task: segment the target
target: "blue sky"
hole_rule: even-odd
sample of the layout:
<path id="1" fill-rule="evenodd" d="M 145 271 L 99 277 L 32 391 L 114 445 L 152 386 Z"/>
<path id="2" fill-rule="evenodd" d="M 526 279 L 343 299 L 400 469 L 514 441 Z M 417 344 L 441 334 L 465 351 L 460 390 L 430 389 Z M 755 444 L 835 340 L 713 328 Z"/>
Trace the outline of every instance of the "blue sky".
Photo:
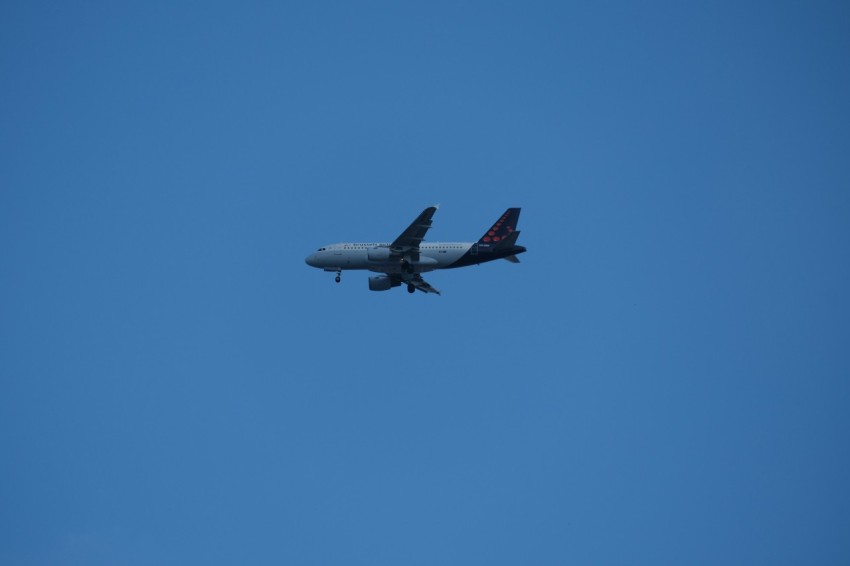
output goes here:
<path id="1" fill-rule="evenodd" d="M 837 564 L 850 562 L 850 383 L 850 194 L 850 11 L 840 2 L 613 2 L 589 5 L 564 3 L 7 2 L 0 7 L 0 232 L 0 562 L 7 564 Z M 365 273 L 345 273 L 342 284 L 304 264 L 304 257 L 326 242 L 392 240 L 425 206 L 441 203 L 429 240 L 475 240 L 507 206 L 522 206 L 522 264 L 502 262 L 430 275 L 443 297 L 368 292 Z"/>

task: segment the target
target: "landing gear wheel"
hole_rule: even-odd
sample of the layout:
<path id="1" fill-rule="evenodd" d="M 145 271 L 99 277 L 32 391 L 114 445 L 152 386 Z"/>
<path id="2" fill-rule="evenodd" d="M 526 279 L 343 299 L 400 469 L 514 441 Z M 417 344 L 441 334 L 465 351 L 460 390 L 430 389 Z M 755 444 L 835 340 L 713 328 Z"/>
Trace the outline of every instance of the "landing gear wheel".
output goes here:
<path id="1" fill-rule="evenodd" d="M 408 292 L 410 293 L 414 293 L 416 289 L 414 285 L 412 284 L 408 284 L 407 287 Z"/>
<path id="2" fill-rule="evenodd" d="M 340 283 L 341 279 L 341 271 L 337 271 L 337 276 L 336 274 L 335 281 L 336 283 Z"/>

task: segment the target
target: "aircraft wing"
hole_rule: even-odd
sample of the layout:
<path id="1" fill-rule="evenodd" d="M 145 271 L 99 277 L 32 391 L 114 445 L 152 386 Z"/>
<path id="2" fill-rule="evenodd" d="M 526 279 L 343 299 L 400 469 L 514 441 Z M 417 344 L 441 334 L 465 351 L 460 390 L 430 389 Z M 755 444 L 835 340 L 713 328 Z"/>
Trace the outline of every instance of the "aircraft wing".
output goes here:
<path id="1" fill-rule="evenodd" d="M 419 246 L 432 223 L 432 217 L 438 207 L 428 207 L 397 237 L 390 247 L 393 254 L 405 254 L 409 252 L 418 252 Z"/>
<path id="2" fill-rule="evenodd" d="M 400 277 L 401 281 L 404 283 L 413 285 L 417 289 L 424 292 L 440 295 L 440 291 L 433 287 L 422 278 L 420 274 L 412 274 L 410 275 L 404 275 Z"/>

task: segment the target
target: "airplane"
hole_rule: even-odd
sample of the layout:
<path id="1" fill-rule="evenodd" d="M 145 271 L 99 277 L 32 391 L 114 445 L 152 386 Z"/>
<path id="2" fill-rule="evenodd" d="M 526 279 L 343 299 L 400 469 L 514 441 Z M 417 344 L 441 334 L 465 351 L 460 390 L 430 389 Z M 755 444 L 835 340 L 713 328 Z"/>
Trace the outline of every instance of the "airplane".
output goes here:
<path id="1" fill-rule="evenodd" d="M 427 207 L 392 243 L 340 243 L 323 246 L 305 259 L 307 265 L 336 273 L 335 282 L 340 283 L 342 270 L 367 270 L 382 274 L 368 277 L 369 290 L 383 291 L 406 284 L 409 294 L 418 291 L 440 295 L 440 292 L 422 278 L 422 273 L 440 269 L 447 269 L 475 265 L 499 259 L 505 259 L 513 263 L 519 263 L 517 255 L 526 251 L 525 247 L 515 244 L 520 233 L 516 230 L 521 208 L 509 208 L 493 224 L 477 242 L 441 242 L 425 243 L 424 238 L 432 223 L 432 218 L 438 206 Z"/>

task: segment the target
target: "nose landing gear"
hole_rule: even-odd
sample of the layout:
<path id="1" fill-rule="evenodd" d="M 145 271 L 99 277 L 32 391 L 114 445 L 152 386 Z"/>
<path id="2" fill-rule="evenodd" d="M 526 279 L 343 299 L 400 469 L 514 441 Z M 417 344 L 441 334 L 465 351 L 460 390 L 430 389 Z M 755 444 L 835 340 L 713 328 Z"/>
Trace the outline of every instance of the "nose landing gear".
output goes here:
<path id="1" fill-rule="evenodd" d="M 338 270 L 336 275 L 335 280 L 336 283 L 340 283 L 341 279 L 341 270 Z"/>

